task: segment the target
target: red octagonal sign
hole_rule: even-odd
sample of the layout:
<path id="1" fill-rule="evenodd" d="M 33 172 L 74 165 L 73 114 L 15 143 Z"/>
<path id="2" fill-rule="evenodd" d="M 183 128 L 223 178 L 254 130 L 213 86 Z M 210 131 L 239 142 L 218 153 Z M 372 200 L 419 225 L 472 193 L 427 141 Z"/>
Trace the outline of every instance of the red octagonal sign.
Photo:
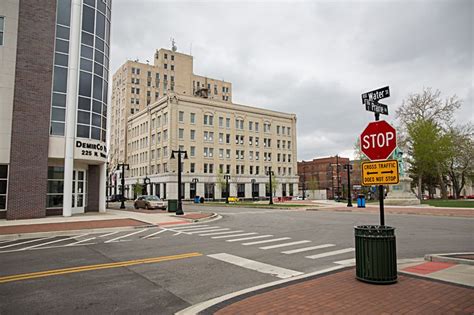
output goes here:
<path id="1" fill-rule="evenodd" d="M 397 145 L 396 140 L 396 130 L 389 124 L 385 121 L 378 121 L 369 123 L 360 136 L 360 147 L 362 152 L 371 160 L 384 160 L 388 158 L 392 153 L 395 149 Z"/>

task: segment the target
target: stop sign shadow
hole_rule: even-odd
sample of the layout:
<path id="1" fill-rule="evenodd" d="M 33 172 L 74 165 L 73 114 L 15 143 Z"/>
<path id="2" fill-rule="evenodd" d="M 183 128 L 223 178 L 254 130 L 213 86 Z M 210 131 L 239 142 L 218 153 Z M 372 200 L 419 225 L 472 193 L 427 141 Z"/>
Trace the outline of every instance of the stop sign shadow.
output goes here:
<path id="1" fill-rule="evenodd" d="M 379 160 L 386 160 L 393 152 L 397 146 L 396 134 L 396 130 L 390 124 L 383 120 L 369 123 L 360 136 L 360 148 L 363 153 L 372 161 Z"/>

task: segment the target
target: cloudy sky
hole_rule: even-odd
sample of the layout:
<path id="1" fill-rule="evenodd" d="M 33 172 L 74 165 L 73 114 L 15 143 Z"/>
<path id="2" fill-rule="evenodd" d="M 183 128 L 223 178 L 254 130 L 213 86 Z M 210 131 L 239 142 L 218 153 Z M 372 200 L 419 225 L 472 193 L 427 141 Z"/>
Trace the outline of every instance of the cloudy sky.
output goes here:
<path id="1" fill-rule="evenodd" d="M 351 158 L 354 143 L 366 124 L 374 119 L 372 113 L 366 111 L 361 102 L 361 93 L 390 85 L 391 97 L 384 100 L 389 106 L 390 115 L 383 118 L 396 125 L 394 111 L 410 93 L 421 92 L 424 87 L 439 89 L 444 97 L 456 94 L 464 101 L 463 107 L 456 115 L 458 122 L 474 122 L 473 49 L 473 23 L 474 9 L 472 0 L 412 1 L 336 1 L 204 1 L 114 0 L 112 18 L 111 68 L 113 72 L 128 59 L 153 60 L 154 49 L 171 47 L 170 38 L 174 37 L 179 51 L 194 55 L 194 73 L 233 82 L 233 102 L 274 110 L 297 114 L 298 160 L 339 154 Z"/>

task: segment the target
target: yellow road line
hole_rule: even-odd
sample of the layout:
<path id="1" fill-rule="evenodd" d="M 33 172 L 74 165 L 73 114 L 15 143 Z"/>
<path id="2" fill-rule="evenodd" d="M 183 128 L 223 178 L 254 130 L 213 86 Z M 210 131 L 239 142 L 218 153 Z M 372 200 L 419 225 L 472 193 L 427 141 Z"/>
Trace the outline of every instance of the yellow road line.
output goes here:
<path id="1" fill-rule="evenodd" d="M 202 254 L 196 252 L 194 253 L 189 253 L 177 255 L 141 259 L 118 262 L 112 263 L 108 263 L 75 267 L 37 272 L 0 277 L 0 283 L 4 283 L 23 280 L 52 276 L 80 272 L 97 270 L 114 268 L 131 266 L 141 264 L 145 264 L 162 262 L 166 261 L 182 259 L 202 256 Z"/>

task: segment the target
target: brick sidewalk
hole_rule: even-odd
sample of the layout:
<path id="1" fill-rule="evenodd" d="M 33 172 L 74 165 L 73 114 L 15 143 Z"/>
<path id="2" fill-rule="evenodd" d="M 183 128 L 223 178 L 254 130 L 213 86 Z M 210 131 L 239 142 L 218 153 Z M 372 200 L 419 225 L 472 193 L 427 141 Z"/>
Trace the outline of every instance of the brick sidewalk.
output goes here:
<path id="1" fill-rule="evenodd" d="M 390 285 L 375 285 L 365 283 L 355 280 L 355 269 L 350 269 L 321 276 L 311 279 L 273 289 L 266 289 L 252 293 L 240 300 L 237 298 L 224 302 L 202 312 L 200 314 L 296 314 L 380 314 L 384 313 L 397 314 L 474 314 L 474 289 L 437 281 L 422 279 L 415 277 L 400 275 L 396 284 Z"/>
<path id="2" fill-rule="evenodd" d="M 428 207 L 424 208 L 422 207 L 418 208 L 414 207 L 399 207 L 385 206 L 384 208 L 385 214 L 409 214 L 422 215 L 443 216 L 466 217 L 474 218 L 474 208 L 442 208 Z M 349 212 L 370 213 L 379 213 L 379 207 L 370 205 L 365 208 L 357 208 L 357 206 L 351 207 L 342 206 L 334 207 L 326 207 L 317 209 L 323 211 Z"/>
<path id="3" fill-rule="evenodd" d="M 42 232 L 65 231 L 87 229 L 113 228 L 118 227 L 143 226 L 150 224 L 144 222 L 132 219 L 111 219 L 109 220 L 97 220 L 83 221 L 69 222 L 53 223 L 33 224 L 23 225 L 1 226 L 0 229 L 0 235 L 14 234 L 18 234 Z"/>

